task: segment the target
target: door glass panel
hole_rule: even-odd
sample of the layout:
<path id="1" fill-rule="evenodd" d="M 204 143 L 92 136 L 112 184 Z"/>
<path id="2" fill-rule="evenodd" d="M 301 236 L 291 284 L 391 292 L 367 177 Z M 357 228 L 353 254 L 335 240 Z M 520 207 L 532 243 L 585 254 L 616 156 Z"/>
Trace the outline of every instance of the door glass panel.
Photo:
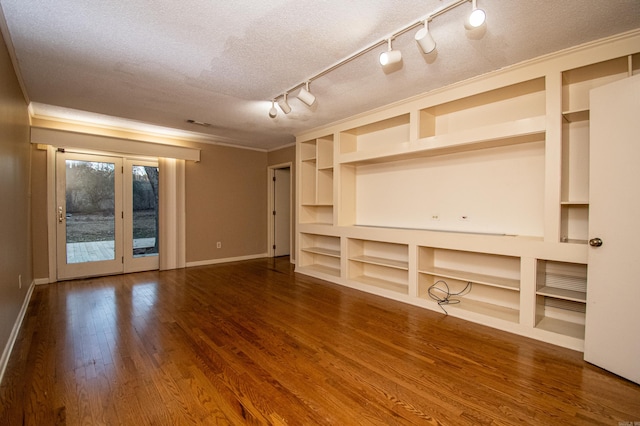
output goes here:
<path id="1" fill-rule="evenodd" d="M 109 260 L 115 260 L 115 184 L 114 180 L 115 164 L 107 162 L 98 162 L 74 160 L 66 160 L 66 248 L 68 264 Z"/>
<path id="2" fill-rule="evenodd" d="M 158 167 L 150 166 L 133 165 L 132 169 L 133 213 L 133 257 L 158 256 L 158 231 L 159 227 L 158 216 Z"/>

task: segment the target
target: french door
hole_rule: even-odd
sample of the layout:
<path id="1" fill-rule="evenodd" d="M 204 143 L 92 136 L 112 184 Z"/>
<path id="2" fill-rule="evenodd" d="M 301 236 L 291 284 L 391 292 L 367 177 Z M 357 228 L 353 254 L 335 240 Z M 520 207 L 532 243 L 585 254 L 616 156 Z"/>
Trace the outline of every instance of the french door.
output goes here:
<path id="1" fill-rule="evenodd" d="M 155 162 L 128 160 L 124 158 L 63 152 L 58 152 L 56 160 L 57 279 L 67 279 L 90 276 L 105 275 L 154 269 L 158 269 L 158 168 Z"/>

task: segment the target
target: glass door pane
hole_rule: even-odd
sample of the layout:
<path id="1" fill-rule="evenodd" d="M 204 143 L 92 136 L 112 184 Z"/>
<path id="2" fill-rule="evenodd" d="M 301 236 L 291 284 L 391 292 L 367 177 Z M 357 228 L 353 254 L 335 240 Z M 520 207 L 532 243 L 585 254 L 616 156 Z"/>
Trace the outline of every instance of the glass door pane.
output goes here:
<path id="1" fill-rule="evenodd" d="M 151 166 L 134 165 L 132 169 L 133 187 L 133 256 L 138 257 L 154 255 L 158 256 L 158 168 Z"/>
<path id="2" fill-rule="evenodd" d="M 67 264 L 108 260 L 115 260 L 115 194 L 114 190 L 115 172 L 115 163 L 73 160 L 65 160 L 66 178 L 66 226 Z"/>

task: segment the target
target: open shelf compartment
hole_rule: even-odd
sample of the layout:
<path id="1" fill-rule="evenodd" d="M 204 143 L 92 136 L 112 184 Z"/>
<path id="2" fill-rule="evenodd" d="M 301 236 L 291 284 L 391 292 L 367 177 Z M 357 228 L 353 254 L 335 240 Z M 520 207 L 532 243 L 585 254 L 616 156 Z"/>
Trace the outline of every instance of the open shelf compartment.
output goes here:
<path id="1" fill-rule="evenodd" d="M 584 340 L 584 330 L 586 306 L 587 278 L 587 265 L 538 259 L 537 263 L 536 286 L 536 327 L 548 331 Z"/>
<path id="2" fill-rule="evenodd" d="M 340 237 L 331 236 L 307 233 L 300 233 L 300 252 L 301 256 L 298 265 L 301 268 L 314 271 L 333 276 L 339 277 L 341 272 L 341 265 Z"/>
<path id="3" fill-rule="evenodd" d="M 458 296 L 452 295 L 451 299 L 460 302 L 445 306 L 455 309 L 465 310 L 499 319 L 517 323 L 519 319 L 520 287 L 520 261 L 518 257 L 427 247 L 418 247 L 418 296 L 424 299 L 433 300 L 429 293 L 429 289 L 433 287 L 435 296 L 443 298 L 446 294 L 443 290 L 447 289 L 452 294 L 461 292 L 471 283 L 470 291 Z"/>
<path id="4" fill-rule="evenodd" d="M 380 288 L 408 294 L 409 267 L 408 262 L 408 245 L 386 242 L 358 239 L 349 239 L 348 244 L 349 278 L 355 281 Z"/>

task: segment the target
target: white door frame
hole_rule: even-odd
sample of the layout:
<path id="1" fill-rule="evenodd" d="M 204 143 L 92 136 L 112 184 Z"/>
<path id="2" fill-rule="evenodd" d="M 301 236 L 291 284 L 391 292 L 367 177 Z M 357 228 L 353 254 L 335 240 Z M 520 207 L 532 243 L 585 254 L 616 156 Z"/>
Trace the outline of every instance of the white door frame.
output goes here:
<path id="1" fill-rule="evenodd" d="M 293 197 L 293 188 L 294 176 L 292 162 L 288 162 L 270 166 L 269 165 L 267 171 L 268 175 L 267 180 L 268 207 L 267 212 L 267 230 L 268 234 L 267 239 L 267 252 L 269 257 L 275 257 L 274 242 L 274 236 L 273 213 L 275 206 L 275 202 L 273 194 L 273 179 L 275 176 L 275 170 L 289 168 L 291 172 L 292 177 L 290 180 L 289 196 L 290 200 L 290 229 L 295 221 Z M 290 230 L 290 259 L 293 264 L 295 261 L 295 252 L 293 242 L 294 236 L 295 234 L 293 229 Z"/>

